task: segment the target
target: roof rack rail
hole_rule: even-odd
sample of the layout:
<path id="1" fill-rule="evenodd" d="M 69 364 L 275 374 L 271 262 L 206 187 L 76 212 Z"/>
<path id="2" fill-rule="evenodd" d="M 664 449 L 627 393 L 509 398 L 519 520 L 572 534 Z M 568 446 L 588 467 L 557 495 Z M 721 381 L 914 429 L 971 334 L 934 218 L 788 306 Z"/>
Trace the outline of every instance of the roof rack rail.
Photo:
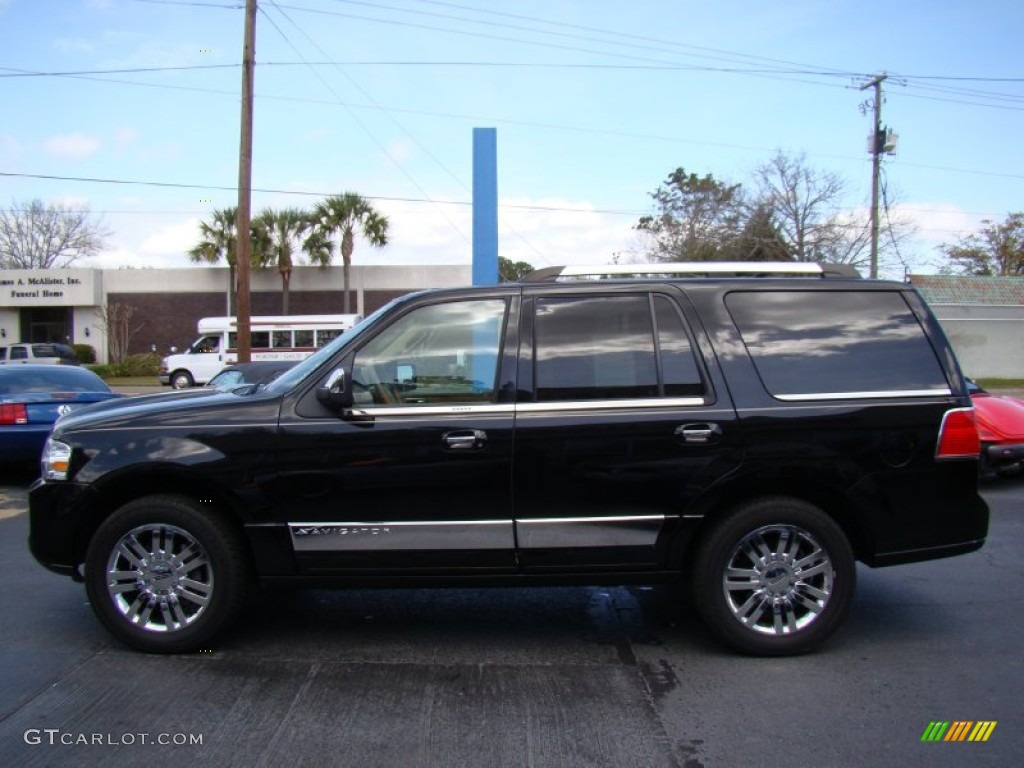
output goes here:
<path id="1" fill-rule="evenodd" d="M 544 282 L 555 282 L 565 278 L 598 278 L 608 276 L 635 276 L 666 275 L 733 277 L 771 277 L 788 276 L 830 278 L 861 278 L 860 274 L 853 265 L 816 262 L 669 262 L 640 264 L 572 265 L 538 269 L 524 276 L 520 281 L 529 283 Z"/>

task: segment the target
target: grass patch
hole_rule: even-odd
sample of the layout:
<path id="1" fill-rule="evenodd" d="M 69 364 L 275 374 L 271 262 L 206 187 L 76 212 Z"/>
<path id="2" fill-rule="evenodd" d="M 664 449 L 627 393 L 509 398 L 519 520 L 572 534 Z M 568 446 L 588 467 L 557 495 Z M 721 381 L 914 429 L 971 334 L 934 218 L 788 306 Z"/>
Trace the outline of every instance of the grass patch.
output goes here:
<path id="1" fill-rule="evenodd" d="M 109 386 L 152 386 L 156 387 L 161 386 L 159 379 L 155 376 L 114 376 L 110 377 L 102 377 Z"/>
<path id="2" fill-rule="evenodd" d="M 986 389 L 1017 389 L 1024 388 L 1024 379 L 987 378 L 974 379 L 980 386 Z"/>

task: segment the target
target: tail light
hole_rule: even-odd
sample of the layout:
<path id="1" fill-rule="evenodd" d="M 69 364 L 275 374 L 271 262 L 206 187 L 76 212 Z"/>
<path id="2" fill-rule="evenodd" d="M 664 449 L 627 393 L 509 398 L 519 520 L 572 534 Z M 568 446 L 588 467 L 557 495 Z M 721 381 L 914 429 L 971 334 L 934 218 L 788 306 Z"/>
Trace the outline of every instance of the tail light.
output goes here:
<path id="1" fill-rule="evenodd" d="M 28 415 L 25 405 L 21 403 L 4 403 L 0 405 L 0 425 L 19 425 L 28 423 Z"/>
<path id="2" fill-rule="evenodd" d="M 980 454 L 981 447 L 978 426 L 973 408 L 961 408 L 947 411 L 941 424 L 936 454 L 936 459 L 969 458 L 977 458 Z"/>

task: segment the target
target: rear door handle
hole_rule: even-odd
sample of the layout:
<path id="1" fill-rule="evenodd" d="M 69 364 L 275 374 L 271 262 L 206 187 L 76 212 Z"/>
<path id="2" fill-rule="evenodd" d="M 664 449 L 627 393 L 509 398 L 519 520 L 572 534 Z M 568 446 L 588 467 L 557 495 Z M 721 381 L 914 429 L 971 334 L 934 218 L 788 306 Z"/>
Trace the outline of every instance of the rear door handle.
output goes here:
<path id="1" fill-rule="evenodd" d="M 446 448 L 453 451 L 460 451 L 477 450 L 481 449 L 485 446 L 487 439 L 486 433 L 482 430 L 461 430 L 443 434 L 443 442 Z"/>
<path id="2" fill-rule="evenodd" d="M 694 445 L 715 443 L 722 437 L 722 429 L 718 424 L 712 423 L 696 423 L 694 424 L 685 424 L 677 427 L 674 434 L 677 439 L 684 443 Z"/>

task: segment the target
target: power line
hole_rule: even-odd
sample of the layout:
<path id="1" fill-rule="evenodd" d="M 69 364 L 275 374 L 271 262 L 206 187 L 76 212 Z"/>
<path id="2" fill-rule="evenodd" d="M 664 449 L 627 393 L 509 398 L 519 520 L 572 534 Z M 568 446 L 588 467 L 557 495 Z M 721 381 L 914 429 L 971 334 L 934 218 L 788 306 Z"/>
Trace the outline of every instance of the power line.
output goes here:
<path id="1" fill-rule="evenodd" d="M 95 177 L 84 177 L 22 173 L 0 171 L 0 177 L 30 178 L 34 179 L 124 185 L 148 186 L 152 187 L 225 191 L 237 193 L 237 186 L 122 179 Z M 512 204 L 503 204 L 498 207 L 516 210 L 527 210 L 576 213 L 596 213 L 635 216 L 643 215 L 647 211 L 638 211 L 615 209 L 593 209 L 567 208 L 555 206 Z M 473 204 L 470 200 L 440 200 L 427 197 L 421 198 L 372 195 L 361 195 L 367 199 L 379 201 L 448 205 L 469 207 Z M 252 191 L 268 194 L 326 197 L 336 194 L 333 192 L 252 187 Z"/>

